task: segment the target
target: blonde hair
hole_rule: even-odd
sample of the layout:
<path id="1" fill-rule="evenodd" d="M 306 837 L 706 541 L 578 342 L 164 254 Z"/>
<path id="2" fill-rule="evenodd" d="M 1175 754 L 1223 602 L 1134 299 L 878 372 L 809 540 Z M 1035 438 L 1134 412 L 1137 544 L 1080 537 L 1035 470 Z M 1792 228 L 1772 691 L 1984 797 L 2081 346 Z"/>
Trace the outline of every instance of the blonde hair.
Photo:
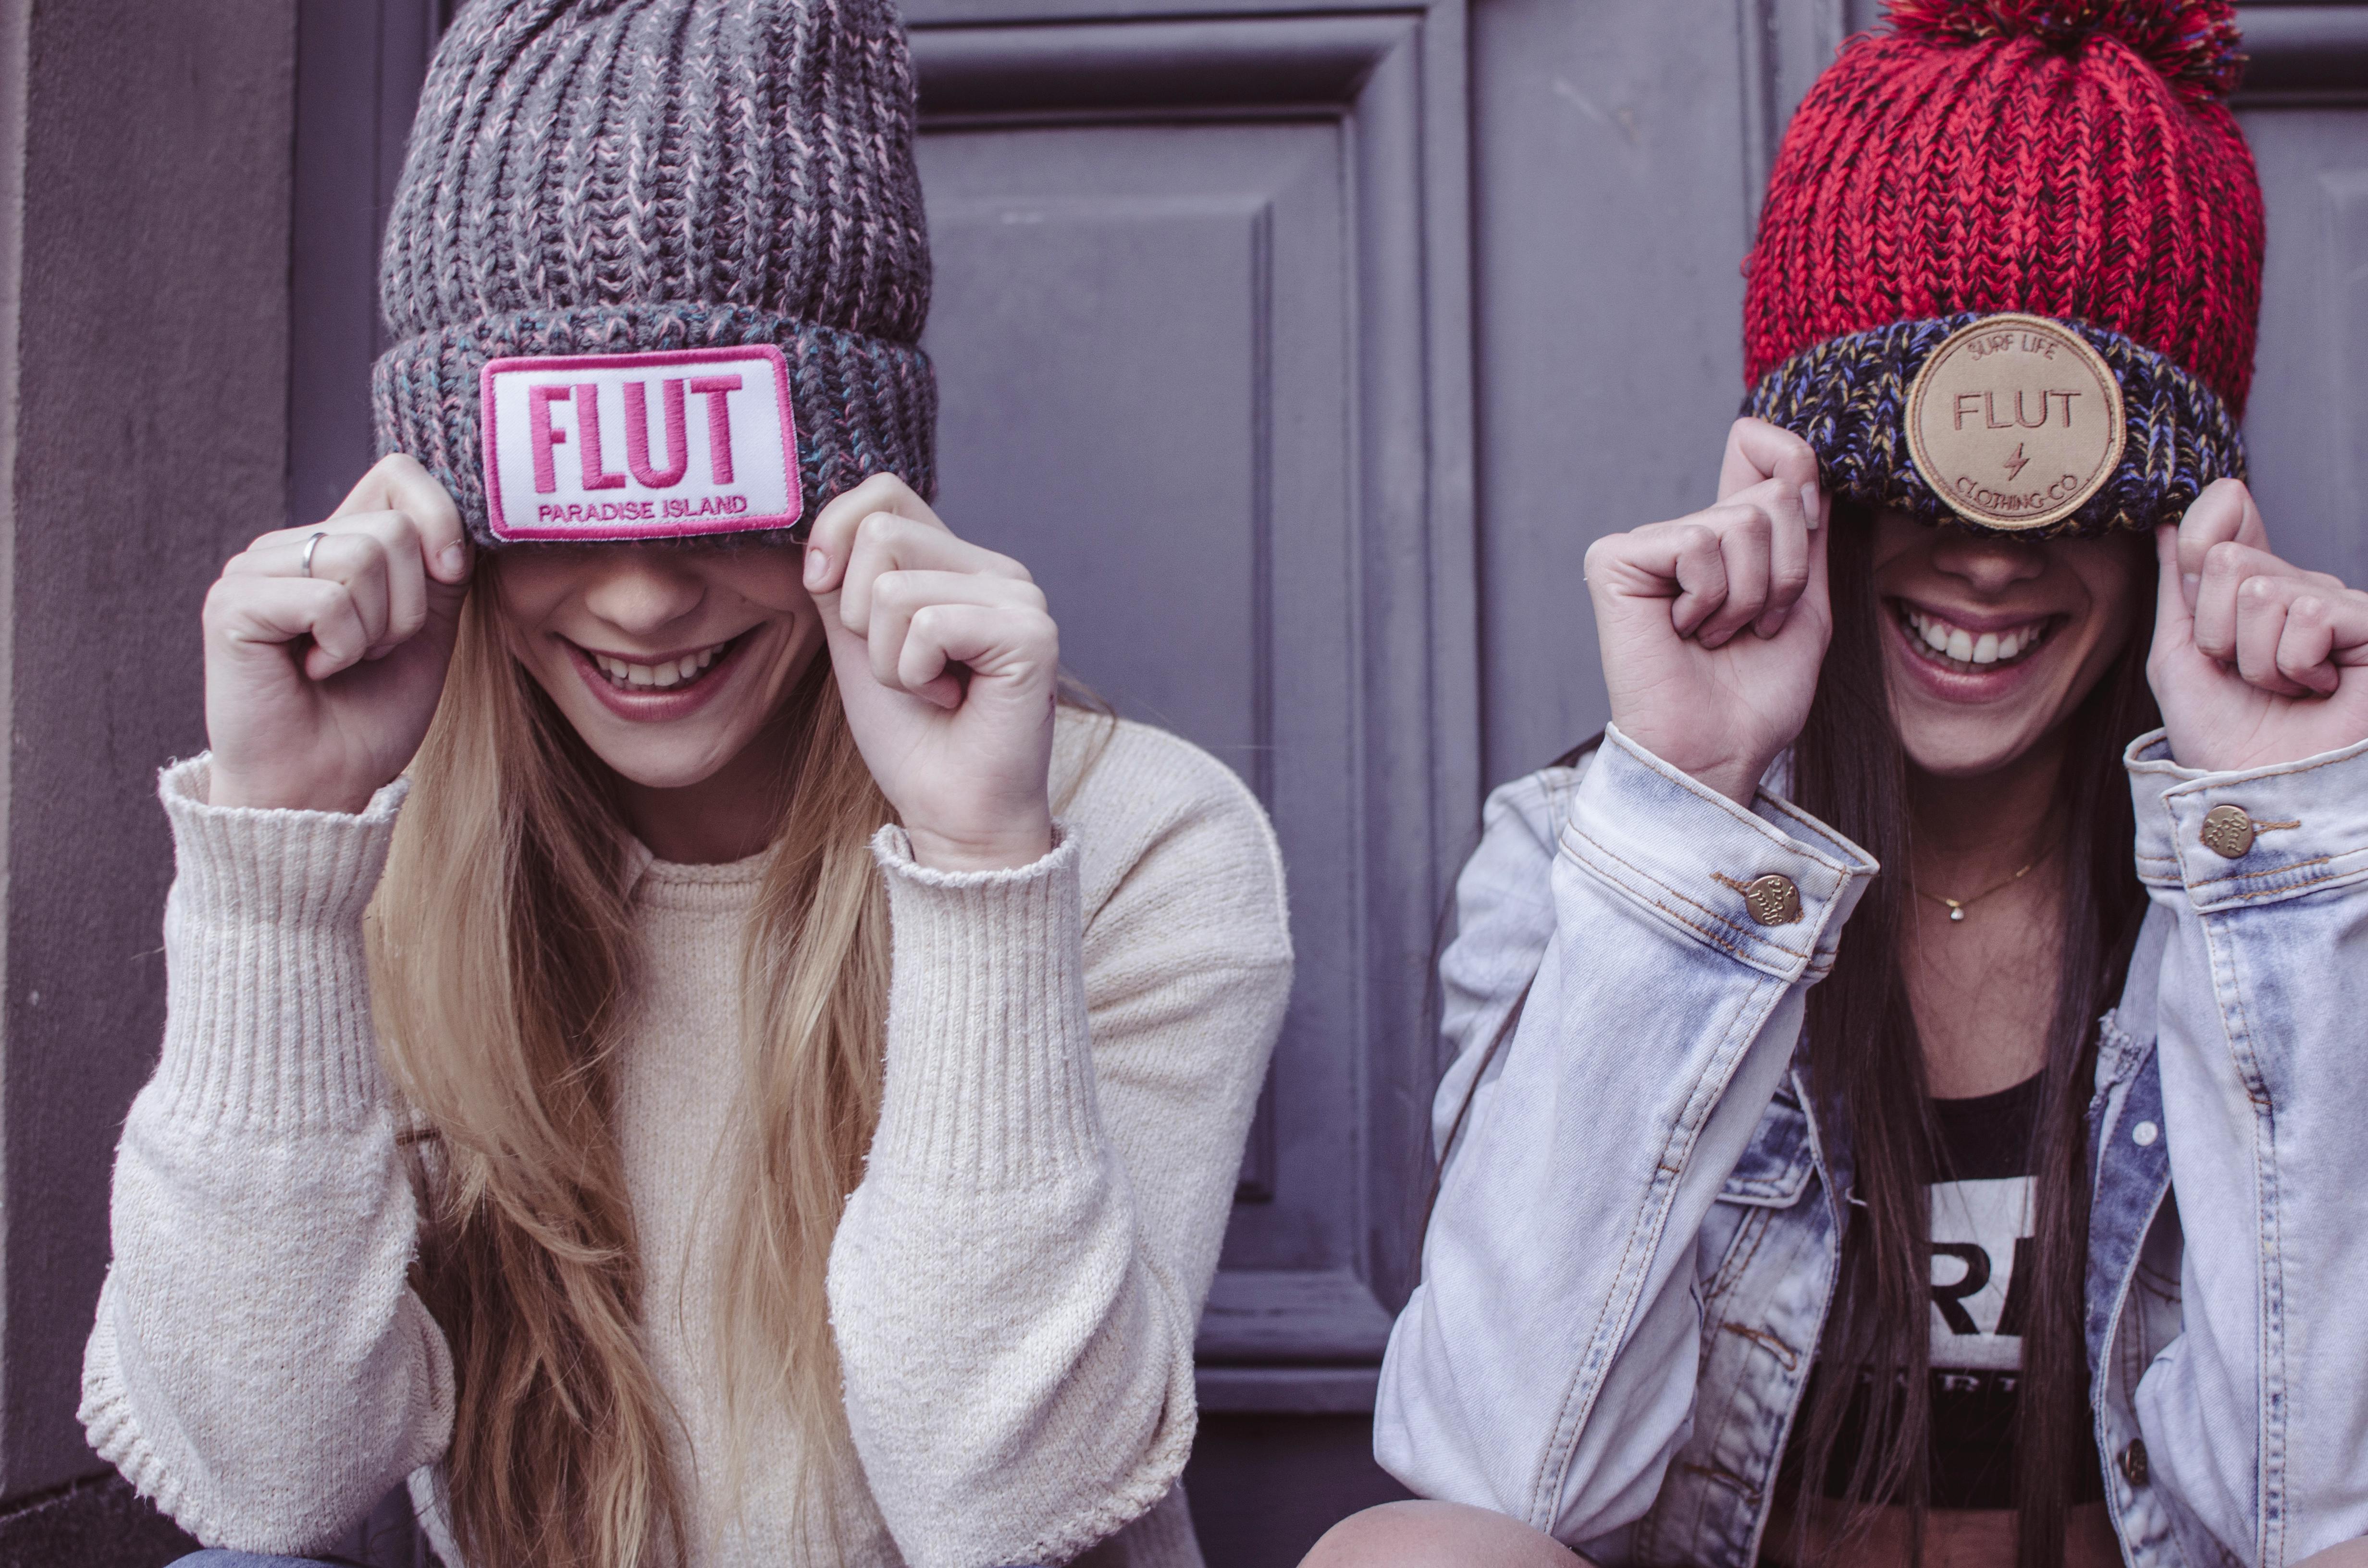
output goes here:
<path id="1" fill-rule="evenodd" d="M 442 703 L 412 769 L 413 788 L 370 916 L 371 973 L 385 1062 L 419 1131 L 407 1138 L 423 1199 L 422 1245 L 413 1281 L 451 1345 L 459 1393 L 448 1467 L 450 1521 L 468 1560 L 502 1568 L 663 1568 L 686 1555 L 685 1494 L 668 1460 L 674 1415 L 648 1364 L 641 1332 L 644 1281 L 612 1118 L 617 1034 L 639 962 L 629 917 L 624 831 L 611 778 L 506 646 L 498 620 L 498 571 L 486 570 L 468 598 Z M 781 810 L 744 959 L 741 1179 L 728 1183 L 717 1336 L 741 1441 L 756 1408 L 784 1409 L 798 1433 L 810 1491 L 827 1500 L 849 1447 L 824 1285 L 831 1240 L 878 1120 L 890 956 L 886 901 L 867 841 L 894 814 L 856 751 L 825 658 L 817 657 L 767 733 L 780 744 Z"/>

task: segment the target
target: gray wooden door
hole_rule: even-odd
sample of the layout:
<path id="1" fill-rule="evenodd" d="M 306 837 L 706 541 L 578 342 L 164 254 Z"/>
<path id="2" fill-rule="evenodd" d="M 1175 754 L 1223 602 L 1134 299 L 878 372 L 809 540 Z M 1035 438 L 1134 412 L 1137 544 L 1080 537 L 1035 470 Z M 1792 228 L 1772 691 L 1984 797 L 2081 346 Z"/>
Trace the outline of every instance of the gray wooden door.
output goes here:
<path id="1" fill-rule="evenodd" d="M 1187 1484 L 1212 1562 L 1292 1562 L 1331 1517 L 1395 1492 L 1366 1451 L 1375 1369 L 1393 1312 L 1410 1285 L 1410 1218 L 1422 1195 L 1423 1109 L 1432 1069 L 1424 994 L 1440 903 L 1478 797 L 1462 6 L 1453 1 L 1355 13 L 1291 5 L 920 0 L 907 7 L 925 114 L 920 157 L 939 282 L 928 337 L 943 388 L 941 508 L 958 528 L 1030 562 L 1063 625 L 1064 661 L 1124 712 L 1174 728 L 1234 765 L 1272 812 L 1289 867 L 1300 978 L 1241 1176 L 1234 1219 L 1200 1342 L 1202 1435 Z"/>
<path id="2" fill-rule="evenodd" d="M 1414 1226 L 1428 1187 L 1426 1107 L 1437 1068 L 1427 984 L 1452 870 L 1473 841 L 1482 788 L 1538 767 L 1606 718 L 1580 561 L 1593 538 L 1707 503 L 1720 442 L 1740 396 L 1739 265 L 1783 120 L 1846 32 L 1873 19 L 1864 0 L 906 0 L 925 110 L 921 158 L 939 276 L 928 340 L 943 385 L 941 506 L 956 528 L 1028 560 L 1061 619 L 1067 663 L 1124 712 L 1174 728 L 1235 766 L 1272 812 L 1290 867 L 1300 979 L 1252 1141 L 1201 1347 L 1203 1432 L 1187 1480 L 1214 1568 L 1291 1565 L 1331 1519 L 1395 1491 L 1370 1461 L 1367 1429 L 1382 1338 L 1412 1281 Z M 2269 294 L 2248 437 L 2272 530 L 2302 560 L 2368 578 L 2368 4 L 2248 6 L 2253 70 L 2240 107 L 2270 197 Z M 299 134 L 290 506 L 307 518 L 332 502 L 367 448 L 370 244 L 437 0 L 306 0 Z"/>

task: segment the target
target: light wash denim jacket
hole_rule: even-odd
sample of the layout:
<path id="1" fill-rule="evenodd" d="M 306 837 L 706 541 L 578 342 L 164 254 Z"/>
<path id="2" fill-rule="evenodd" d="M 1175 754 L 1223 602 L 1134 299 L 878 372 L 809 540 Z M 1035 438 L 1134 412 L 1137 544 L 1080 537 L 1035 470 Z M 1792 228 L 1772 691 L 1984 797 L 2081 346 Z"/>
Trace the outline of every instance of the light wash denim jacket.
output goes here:
<path id="1" fill-rule="evenodd" d="M 1588 764 L 1533 774 L 1496 792 L 1458 892 L 1460 933 L 1442 962 L 1446 1034 L 1459 1052 L 1436 1101 L 1439 1140 L 1470 1095 L 1423 1252 L 1424 1278 L 1394 1329 L 1380 1386 L 1376 1457 L 1418 1494 L 1478 1505 L 1523 1520 L 1606 1564 L 1748 1568 L 1756 1557 L 1782 1453 L 1828 1308 L 1851 1178 L 1848 1150 L 1815 1118 L 1795 1058 L 1806 988 L 1829 971 L 1843 926 L 1875 867 L 1862 851 L 1768 791 L 1748 812 L 1637 748 L 1613 730 Z M 2286 1563 L 2368 1530 L 2368 1192 L 2358 1182 L 2368 1122 L 2368 744 L 2248 773 L 2204 774 L 2175 766 L 2158 732 L 2131 745 L 2137 868 L 2152 902 L 2120 1006 L 2105 1018 L 2089 1127 L 2096 1159 L 2087 1317 L 2096 1429 L 2113 1519 L 2134 1568 Z M 1798 887 L 1800 919 L 1761 926 L 1746 912 L 1741 885 L 1772 873 Z M 2205 812 L 2240 805 L 2261 830 L 2248 852 L 2227 859 L 2202 841 Z M 1534 974 L 1518 1027 L 1481 1074 L 1486 1048 Z"/>

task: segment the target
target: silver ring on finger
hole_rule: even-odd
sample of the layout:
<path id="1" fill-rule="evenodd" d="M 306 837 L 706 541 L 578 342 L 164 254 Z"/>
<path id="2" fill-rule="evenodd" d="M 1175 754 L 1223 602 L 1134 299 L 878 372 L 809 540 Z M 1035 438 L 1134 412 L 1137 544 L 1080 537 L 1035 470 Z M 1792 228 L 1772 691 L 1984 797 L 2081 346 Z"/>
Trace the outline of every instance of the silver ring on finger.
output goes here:
<path id="1" fill-rule="evenodd" d="M 324 529 L 313 532 L 305 542 L 301 560 L 301 574 L 310 579 L 313 575 L 313 556 L 318 545 L 327 535 L 327 530 Z"/>

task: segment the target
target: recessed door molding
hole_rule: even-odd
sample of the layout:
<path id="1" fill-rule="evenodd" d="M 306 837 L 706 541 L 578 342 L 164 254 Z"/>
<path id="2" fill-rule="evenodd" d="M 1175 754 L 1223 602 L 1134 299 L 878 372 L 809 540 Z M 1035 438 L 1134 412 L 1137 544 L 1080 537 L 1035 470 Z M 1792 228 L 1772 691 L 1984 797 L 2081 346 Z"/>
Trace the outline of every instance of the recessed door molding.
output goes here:
<path id="1" fill-rule="evenodd" d="M 1129 127 L 1303 124 L 1323 131 L 1341 232 L 1330 298 L 1313 290 L 1290 237 L 1308 194 L 1256 195 L 1241 215 L 1246 248 L 1270 244 L 1268 277 L 1245 264 L 1272 359 L 1239 413 L 1257 426 L 1258 573 L 1258 756 L 1236 764 L 1273 810 L 1292 872 L 1300 978 L 1199 1345 L 1204 1401 L 1212 1409 L 1332 1411 L 1365 1409 L 1391 1318 L 1414 1281 L 1414 1221 L 1429 1180 L 1427 1114 L 1437 1065 L 1428 982 L 1442 906 L 1478 812 L 1478 728 L 1463 17 L 1459 4 L 1315 14 L 1286 5 L 1254 17 L 1202 15 L 1177 3 L 1144 19 L 1040 0 L 1014 11 L 939 3 L 906 7 L 923 108 L 925 192 L 948 210 L 936 243 L 942 258 L 983 213 L 977 187 L 930 191 L 928 141 L 1035 127 L 1127 135 Z M 1291 504 L 1295 463 L 1338 449 L 1339 519 L 1329 523 Z M 1338 409 L 1339 430 L 1277 439 L 1289 420 Z M 1011 220 L 1064 217 L 1039 195 Z M 1337 312 L 1329 338 L 1309 319 Z"/>

